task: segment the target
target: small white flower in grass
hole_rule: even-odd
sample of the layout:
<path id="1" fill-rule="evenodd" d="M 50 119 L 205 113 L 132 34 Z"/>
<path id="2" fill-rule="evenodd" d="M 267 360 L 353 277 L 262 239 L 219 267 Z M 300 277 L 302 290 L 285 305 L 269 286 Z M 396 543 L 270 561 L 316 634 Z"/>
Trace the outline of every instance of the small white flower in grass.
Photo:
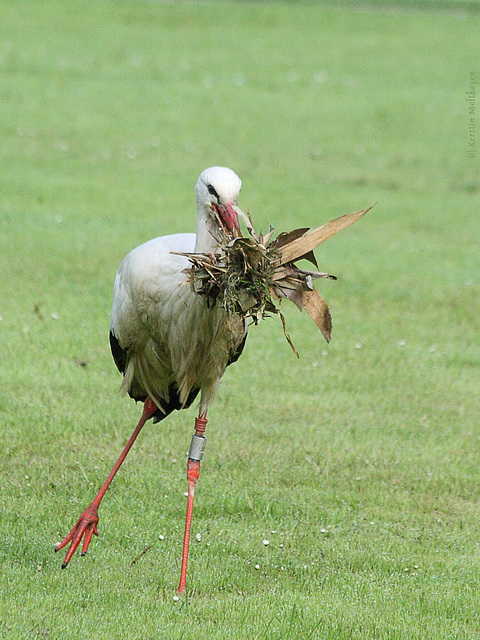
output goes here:
<path id="1" fill-rule="evenodd" d="M 135 54 L 130 57 L 130 64 L 134 67 L 139 68 L 143 68 L 145 65 L 145 60 L 143 55 L 139 54 Z"/>
<path id="2" fill-rule="evenodd" d="M 269 540 L 265 539 L 263 541 L 264 546 L 268 546 L 269 544 Z"/>
<path id="3" fill-rule="evenodd" d="M 328 73 L 324 70 L 318 70 L 314 75 L 314 82 L 318 83 L 322 83 L 326 81 L 328 77 Z"/>
<path id="4" fill-rule="evenodd" d="M 58 141 L 54 143 L 54 148 L 57 150 L 64 152 L 68 150 L 69 148 L 69 144 L 65 141 Z"/>
<path id="5" fill-rule="evenodd" d="M 247 81 L 245 76 L 242 74 L 237 74 L 234 79 L 234 84 L 237 86 L 241 87 L 245 85 Z"/>
<path id="6" fill-rule="evenodd" d="M 198 542 L 200 542 L 202 538 L 202 537 L 200 533 L 197 533 L 195 537 Z"/>
<path id="7" fill-rule="evenodd" d="M 212 76 L 205 76 L 203 80 L 203 84 L 206 89 L 212 89 L 214 86 L 214 80 Z"/>

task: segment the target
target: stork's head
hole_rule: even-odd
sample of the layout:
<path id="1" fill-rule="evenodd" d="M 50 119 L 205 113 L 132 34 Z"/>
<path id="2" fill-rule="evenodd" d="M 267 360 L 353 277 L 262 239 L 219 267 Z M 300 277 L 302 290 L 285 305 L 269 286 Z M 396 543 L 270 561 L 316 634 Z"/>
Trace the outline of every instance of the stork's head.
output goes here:
<path id="1" fill-rule="evenodd" d="M 233 235 L 239 228 L 237 202 L 241 187 L 241 180 L 232 170 L 222 167 L 214 167 L 204 170 L 200 175 L 195 189 L 197 209 L 197 233 L 196 252 L 206 252 L 212 249 L 220 239 L 218 231 L 222 228 Z"/>

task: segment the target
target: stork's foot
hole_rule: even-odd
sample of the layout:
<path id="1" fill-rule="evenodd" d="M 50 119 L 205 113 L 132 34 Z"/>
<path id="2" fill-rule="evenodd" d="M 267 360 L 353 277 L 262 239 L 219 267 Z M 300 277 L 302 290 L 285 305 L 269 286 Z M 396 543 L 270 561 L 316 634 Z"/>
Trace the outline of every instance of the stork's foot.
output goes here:
<path id="1" fill-rule="evenodd" d="M 84 556 L 86 553 L 93 535 L 98 535 L 97 525 L 99 520 L 98 513 L 98 506 L 93 502 L 81 515 L 76 524 L 62 542 L 55 547 L 55 553 L 71 542 L 64 561 L 61 568 L 66 568 L 71 558 L 77 549 L 84 535 L 81 555 Z"/>

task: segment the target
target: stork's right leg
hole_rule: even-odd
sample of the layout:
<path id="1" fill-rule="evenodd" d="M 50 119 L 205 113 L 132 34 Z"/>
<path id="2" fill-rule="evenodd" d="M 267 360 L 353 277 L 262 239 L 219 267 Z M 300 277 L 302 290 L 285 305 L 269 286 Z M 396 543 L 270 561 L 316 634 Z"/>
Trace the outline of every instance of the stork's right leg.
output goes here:
<path id="1" fill-rule="evenodd" d="M 145 402 L 142 415 L 133 433 L 102 487 L 97 495 L 90 505 L 84 511 L 75 525 L 63 541 L 55 547 L 55 551 L 58 551 L 64 547 L 70 542 L 71 543 L 61 568 L 65 568 L 81 542 L 83 535 L 84 537 L 81 555 L 85 555 L 88 549 L 92 535 L 98 535 L 97 525 L 99 520 L 98 514 L 98 510 L 101 500 L 145 423 L 157 410 L 157 405 L 148 397 Z"/>
<path id="2" fill-rule="evenodd" d="M 206 439 L 203 434 L 205 432 L 207 421 L 205 413 L 195 419 L 195 433 L 192 438 L 189 454 L 187 468 L 188 492 L 187 510 L 184 536 L 180 582 L 178 589 L 178 593 L 182 593 L 186 587 L 186 578 L 189 547 L 191 528 L 195 487 L 199 477 L 200 471 L 200 463 L 205 447 Z"/>

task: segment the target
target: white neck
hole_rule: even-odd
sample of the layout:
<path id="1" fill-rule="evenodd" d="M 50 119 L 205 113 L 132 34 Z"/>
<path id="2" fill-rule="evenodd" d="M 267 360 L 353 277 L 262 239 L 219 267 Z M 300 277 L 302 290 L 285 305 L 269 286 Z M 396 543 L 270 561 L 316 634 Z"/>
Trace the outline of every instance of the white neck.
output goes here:
<path id="1" fill-rule="evenodd" d="M 197 219 L 195 251 L 197 253 L 208 253 L 212 251 L 217 247 L 219 243 L 217 226 L 214 220 L 205 208 L 201 205 L 197 207 Z"/>

